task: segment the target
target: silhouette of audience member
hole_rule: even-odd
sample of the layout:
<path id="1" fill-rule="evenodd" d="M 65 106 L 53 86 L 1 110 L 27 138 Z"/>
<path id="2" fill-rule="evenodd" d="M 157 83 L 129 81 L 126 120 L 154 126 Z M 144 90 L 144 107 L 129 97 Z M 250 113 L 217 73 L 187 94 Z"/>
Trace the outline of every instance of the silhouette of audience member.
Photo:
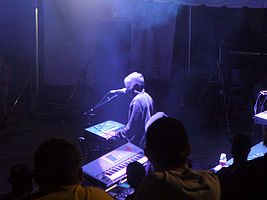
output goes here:
<path id="1" fill-rule="evenodd" d="M 265 155 L 249 161 L 245 164 L 241 166 L 229 177 L 228 188 L 232 189 L 228 191 L 227 195 L 228 199 L 259 199 L 266 198 L 267 190 L 266 191 L 267 181 L 267 152 Z M 263 140 L 263 144 L 267 147 L 267 129 L 265 129 L 264 134 Z"/>
<path id="2" fill-rule="evenodd" d="M 219 177 L 219 178 L 221 186 L 222 199 L 227 199 L 228 197 L 224 195 L 226 194 L 227 196 L 227 190 L 231 189 L 232 188 L 228 188 L 228 179 L 235 170 L 247 162 L 247 158 L 249 153 L 251 149 L 252 143 L 250 139 L 247 135 L 242 134 L 238 134 L 233 137 L 230 141 L 232 145 L 231 148 L 231 154 L 233 158 L 233 163 L 231 166 L 223 168 L 215 174 Z"/>
<path id="3" fill-rule="evenodd" d="M 247 135 L 241 134 L 237 134 L 239 135 L 235 135 L 230 141 L 232 146 L 231 147 L 231 154 L 233 158 L 233 164 L 230 166 L 222 169 L 216 173 L 221 181 L 221 179 L 225 179 L 231 172 L 235 171 L 236 168 L 242 165 L 247 162 L 247 158 L 249 153 L 251 149 L 252 144 L 250 139 Z"/>
<path id="4" fill-rule="evenodd" d="M 143 181 L 136 195 L 136 200 L 156 200 L 161 199 L 172 200 L 203 199 L 215 200 L 220 199 L 220 186 L 218 178 L 213 172 L 207 171 L 194 171 L 189 168 L 187 158 L 191 151 L 191 147 L 189 143 L 186 131 L 181 122 L 175 119 L 163 116 L 152 123 L 147 129 L 145 154 L 154 166 L 155 172 L 146 176 Z"/>
<path id="5" fill-rule="evenodd" d="M 130 186 L 134 189 L 134 193 L 131 194 L 126 197 L 126 200 L 130 200 L 134 199 L 135 195 L 136 195 L 136 191 L 137 191 L 142 181 L 146 174 L 145 167 L 141 164 L 138 162 L 137 161 L 130 163 L 127 167 L 126 174 L 127 172 L 127 181 Z"/>
<path id="6" fill-rule="evenodd" d="M 26 195 L 28 195 L 32 192 L 33 188 L 33 181 L 32 183 L 33 177 L 33 173 L 32 171 L 27 165 L 23 164 L 18 164 L 14 166 L 13 166 L 10 171 L 10 175 L 8 179 L 8 181 L 11 185 L 11 191 L 7 193 L 0 196 L 0 200 L 13 200 L 21 198 Z"/>
<path id="7" fill-rule="evenodd" d="M 103 191 L 97 188 L 84 186 L 81 186 L 82 177 L 81 158 L 81 153 L 74 143 L 66 139 L 60 138 L 53 138 L 43 143 L 36 151 L 34 155 L 35 172 L 34 176 L 35 180 L 39 187 L 39 191 L 31 195 L 26 199 L 47 200 L 101 200 L 111 200 L 113 199 L 110 195 Z"/>

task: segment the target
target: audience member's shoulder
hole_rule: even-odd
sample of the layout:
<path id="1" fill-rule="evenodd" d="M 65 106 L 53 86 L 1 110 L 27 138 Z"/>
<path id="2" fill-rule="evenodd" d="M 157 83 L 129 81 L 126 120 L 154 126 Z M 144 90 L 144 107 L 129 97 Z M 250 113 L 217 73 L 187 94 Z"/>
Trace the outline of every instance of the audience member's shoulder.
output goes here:
<path id="1" fill-rule="evenodd" d="M 164 178 L 165 174 L 164 176 L 164 172 L 156 171 L 158 172 L 155 172 L 148 174 L 145 178 L 146 181 L 149 182 L 153 182 L 153 183 L 157 182 L 161 182 Z"/>
<path id="2" fill-rule="evenodd" d="M 145 184 L 146 188 L 148 188 L 159 187 L 164 185 L 165 187 L 166 181 L 166 176 L 165 172 L 154 172 L 152 173 L 147 175 L 143 180 L 141 184 L 143 187 Z"/>
<path id="3" fill-rule="evenodd" d="M 200 175 L 207 176 L 216 177 L 215 173 L 213 171 L 205 170 L 195 170 L 194 172 L 199 174 Z"/>
<path id="4" fill-rule="evenodd" d="M 251 180 L 264 179 L 266 178 L 267 162 L 267 157 L 265 154 L 265 156 L 254 159 L 249 161 L 244 165 L 241 168 L 240 166 L 233 175 L 234 175 L 234 177 L 242 179 L 249 179 Z"/>
<path id="5" fill-rule="evenodd" d="M 19 200 L 48 200 L 67 199 L 71 199 L 75 198 L 78 195 L 80 199 L 89 200 L 93 199 L 94 200 L 114 200 L 114 198 L 104 191 L 98 188 L 93 187 L 83 186 L 78 185 L 76 186 L 64 186 L 64 188 L 58 188 L 54 190 L 42 191 L 38 191 L 32 194 L 21 199 Z"/>
<path id="6" fill-rule="evenodd" d="M 214 172 L 213 171 L 201 170 L 200 171 L 196 171 L 194 172 L 201 176 L 205 178 L 206 179 L 210 180 L 210 181 L 215 183 L 219 182 L 218 178 Z"/>
<path id="7" fill-rule="evenodd" d="M 234 174 L 236 176 L 249 176 L 247 175 L 254 176 L 256 174 L 257 174 L 261 173 L 267 169 L 267 155 L 266 155 L 262 157 L 261 157 L 248 161 L 243 165 L 238 168 Z"/>
<path id="8" fill-rule="evenodd" d="M 232 165 L 228 167 L 223 167 L 218 171 L 215 173 L 219 178 L 220 179 L 224 179 L 231 175 L 231 172 L 232 174 L 235 170 L 237 168 Z"/>
<path id="9" fill-rule="evenodd" d="M 91 197 L 93 197 L 89 199 L 100 200 L 114 200 L 114 198 L 110 195 L 104 191 L 98 188 L 94 187 L 86 187 L 90 190 L 91 194 Z"/>

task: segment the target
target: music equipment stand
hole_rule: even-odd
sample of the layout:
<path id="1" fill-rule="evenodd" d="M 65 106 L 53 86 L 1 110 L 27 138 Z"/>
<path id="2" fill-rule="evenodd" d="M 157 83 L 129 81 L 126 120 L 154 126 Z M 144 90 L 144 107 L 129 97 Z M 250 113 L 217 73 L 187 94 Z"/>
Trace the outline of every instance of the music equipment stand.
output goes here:
<path id="1" fill-rule="evenodd" d="M 210 75 L 208 80 L 205 84 L 203 89 L 198 99 L 191 112 L 187 121 L 186 124 L 190 124 L 190 122 L 196 110 L 206 91 L 209 84 L 212 83 L 216 83 L 220 86 L 219 93 L 219 94 L 223 96 L 223 109 L 225 113 L 226 127 L 227 133 L 230 134 L 230 129 L 228 112 L 227 105 L 225 87 L 224 77 L 223 75 L 224 71 L 222 63 L 222 58 L 221 54 L 222 52 L 222 48 L 220 45 L 219 50 L 219 56 L 216 67 L 217 76 L 216 77 L 217 80 L 213 81 L 212 78 L 212 76 Z"/>

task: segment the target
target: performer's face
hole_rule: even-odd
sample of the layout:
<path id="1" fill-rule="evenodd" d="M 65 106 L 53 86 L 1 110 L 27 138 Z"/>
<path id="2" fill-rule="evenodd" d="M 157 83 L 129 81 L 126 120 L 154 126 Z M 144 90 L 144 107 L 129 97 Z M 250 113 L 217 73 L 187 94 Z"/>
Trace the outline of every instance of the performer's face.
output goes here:
<path id="1" fill-rule="evenodd" d="M 135 91 L 134 93 L 135 88 L 134 90 L 134 84 L 131 83 L 133 82 L 125 82 L 125 88 L 127 89 L 126 93 L 131 97 L 134 97 L 135 95 Z"/>

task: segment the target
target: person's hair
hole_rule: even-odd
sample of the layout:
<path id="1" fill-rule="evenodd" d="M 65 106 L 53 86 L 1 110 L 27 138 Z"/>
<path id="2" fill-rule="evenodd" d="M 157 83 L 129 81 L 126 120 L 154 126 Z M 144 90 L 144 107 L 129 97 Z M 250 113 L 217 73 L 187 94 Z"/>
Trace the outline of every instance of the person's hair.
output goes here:
<path id="1" fill-rule="evenodd" d="M 130 186 L 135 189 L 137 189 L 140 185 L 141 181 L 142 181 L 146 174 L 145 167 L 141 164 L 139 162 L 135 161 L 127 165 L 127 181 Z"/>
<path id="2" fill-rule="evenodd" d="M 232 153 L 232 154 L 239 155 L 244 155 L 248 154 L 251 148 L 252 144 L 251 140 L 250 139 L 247 135 L 242 134 L 238 134 L 236 135 L 232 138 L 231 139 L 230 141 L 232 145 L 231 149 Z"/>
<path id="3" fill-rule="evenodd" d="M 81 153 L 75 144 L 68 140 L 63 138 L 52 138 L 42 144 L 36 151 L 34 155 L 35 173 L 35 179 L 38 185 L 43 187 L 52 188 L 60 186 L 76 184 L 80 182 L 80 176 L 79 176 L 81 165 Z"/>
<path id="4" fill-rule="evenodd" d="M 186 162 L 188 156 L 186 151 L 190 146 L 187 134 L 182 123 L 176 119 L 164 116 L 154 122 L 148 127 L 146 137 L 146 147 L 145 151 L 147 152 L 148 156 L 152 158 L 156 162 L 166 169 L 176 168 L 182 165 Z"/>

